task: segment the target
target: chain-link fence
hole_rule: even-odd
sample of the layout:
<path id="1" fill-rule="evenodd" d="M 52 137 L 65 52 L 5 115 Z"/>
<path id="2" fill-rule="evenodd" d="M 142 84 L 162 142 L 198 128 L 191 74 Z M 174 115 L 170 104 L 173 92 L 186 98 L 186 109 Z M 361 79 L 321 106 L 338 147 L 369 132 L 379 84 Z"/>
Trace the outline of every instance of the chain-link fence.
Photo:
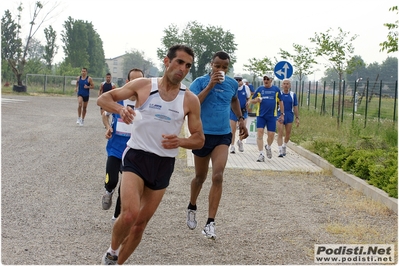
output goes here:
<path id="1" fill-rule="evenodd" d="M 320 82 L 292 82 L 291 90 L 297 94 L 299 108 L 305 108 L 319 112 L 324 115 L 338 116 L 338 105 L 340 105 L 340 112 L 341 120 L 350 118 L 353 120 L 357 118 L 372 119 L 384 119 L 397 121 L 397 110 L 398 86 L 397 81 L 391 82 L 384 82 L 382 81 L 372 82 L 368 81 L 357 81 L 349 82 L 343 81 L 340 83 L 335 81 L 319 83 Z M 280 87 L 282 81 L 275 81 L 275 85 Z M 341 85 L 341 91 L 339 88 Z"/>
<path id="2" fill-rule="evenodd" d="M 51 93 L 73 95 L 76 85 L 77 76 L 60 76 L 54 75 L 32 74 L 27 74 L 26 79 L 27 93 Z M 105 81 L 105 78 L 96 78 L 92 77 L 94 84 L 94 90 L 99 90 L 100 84 L 101 82 Z"/>

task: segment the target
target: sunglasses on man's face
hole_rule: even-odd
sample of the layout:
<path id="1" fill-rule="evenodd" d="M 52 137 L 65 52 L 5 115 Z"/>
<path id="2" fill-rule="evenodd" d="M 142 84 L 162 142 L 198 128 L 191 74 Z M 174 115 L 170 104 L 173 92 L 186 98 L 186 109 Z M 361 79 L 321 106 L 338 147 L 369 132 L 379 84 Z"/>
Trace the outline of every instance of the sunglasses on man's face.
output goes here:
<path id="1" fill-rule="evenodd" d="M 242 79 L 234 79 L 238 82 L 242 81 Z"/>
<path id="2" fill-rule="evenodd" d="M 270 81 L 268 80 L 272 80 L 270 78 L 266 77 L 262 80 Z"/>

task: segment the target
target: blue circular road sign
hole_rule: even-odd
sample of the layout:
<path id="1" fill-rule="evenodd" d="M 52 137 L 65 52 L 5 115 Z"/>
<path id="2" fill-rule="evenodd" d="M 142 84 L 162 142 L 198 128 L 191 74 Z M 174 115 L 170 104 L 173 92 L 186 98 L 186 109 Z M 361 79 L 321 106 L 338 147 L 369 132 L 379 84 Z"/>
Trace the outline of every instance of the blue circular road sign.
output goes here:
<path id="1" fill-rule="evenodd" d="M 277 78 L 281 80 L 282 80 L 286 78 L 290 78 L 293 74 L 293 68 L 291 64 L 289 62 L 285 61 L 281 61 L 277 63 L 274 69 L 274 73 Z"/>

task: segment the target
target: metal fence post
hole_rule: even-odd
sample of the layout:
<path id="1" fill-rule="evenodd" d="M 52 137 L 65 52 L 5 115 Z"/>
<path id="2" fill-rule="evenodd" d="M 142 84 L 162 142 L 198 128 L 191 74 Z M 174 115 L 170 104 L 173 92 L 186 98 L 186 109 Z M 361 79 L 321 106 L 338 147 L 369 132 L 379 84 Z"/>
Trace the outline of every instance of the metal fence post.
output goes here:
<path id="1" fill-rule="evenodd" d="M 366 86 L 366 96 L 365 111 L 364 127 L 365 128 L 367 123 L 367 119 L 368 103 L 368 97 L 369 83 L 369 79 L 367 79 Z"/>
<path id="2" fill-rule="evenodd" d="M 352 117 L 352 121 L 354 121 L 355 111 L 356 111 L 355 108 L 357 104 L 356 89 L 357 91 L 357 79 L 355 82 L 354 89 L 353 104 L 353 110 Z"/>
<path id="3" fill-rule="evenodd" d="M 382 80 L 380 80 L 380 84 L 379 97 L 378 113 L 378 123 L 380 123 L 381 107 L 382 90 Z"/>
<path id="4" fill-rule="evenodd" d="M 333 90 L 332 105 L 332 117 L 334 117 L 334 112 L 335 98 L 335 81 L 333 81 Z"/>
<path id="5" fill-rule="evenodd" d="M 345 83 L 346 83 L 344 79 L 343 83 L 342 94 L 342 102 L 341 117 L 341 122 L 343 122 L 343 121 L 344 115 L 343 117 L 345 107 L 345 103 L 344 99 L 345 93 Z"/>

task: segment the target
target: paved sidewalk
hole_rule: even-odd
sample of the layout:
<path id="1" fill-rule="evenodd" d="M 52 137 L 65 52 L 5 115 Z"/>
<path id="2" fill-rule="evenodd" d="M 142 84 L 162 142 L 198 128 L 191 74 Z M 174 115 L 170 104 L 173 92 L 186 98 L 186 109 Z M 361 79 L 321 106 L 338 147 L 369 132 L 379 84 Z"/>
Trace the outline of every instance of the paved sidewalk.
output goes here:
<path id="1" fill-rule="evenodd" d="M 284 171 L 297 172 L 322 172 L 323 169 L 311 161 L 300 155 L 288 147 L 287 148 L 287 155 L 284 157 L 278 157 L 278 151 L 277 140 L 275 139 L 272 145 L 272 159 L 265 158 L 265 162 L 256 162 L 259 152 L 256 144 L 244 144 L 244 152 L 239 152 L 236 144 L 236 154 L 229 154 L 226 168 L 236 168 L 241 169 L 262 170 Z M 188 166 L 194 166 L 194 158 L 191 150 L 187 150 L 187 162 Z M 264 143 L 265 145 L 267 136 L 265 134 L 264 139 Z M 238 134 L 237 130 L 236 141 Z"/>

